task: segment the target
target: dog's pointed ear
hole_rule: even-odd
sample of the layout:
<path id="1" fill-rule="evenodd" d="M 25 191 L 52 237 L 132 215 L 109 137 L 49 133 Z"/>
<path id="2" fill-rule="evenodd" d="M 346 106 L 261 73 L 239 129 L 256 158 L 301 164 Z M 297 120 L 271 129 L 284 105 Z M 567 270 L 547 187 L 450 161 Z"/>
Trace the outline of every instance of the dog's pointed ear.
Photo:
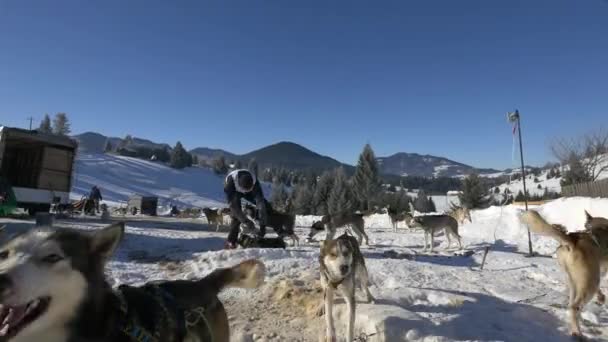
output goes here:
<path id="1" fill-rule="evenodd" d="M 103 228 L 93 234 L 91 246 L 91 253 L 101 258 L 105 262 L 112 256 L 124 235 L 125 223 L 121 222 Z"/>
<path id="2" fill-rule="evenodd" d="M 587 211 L 587 210 L 584 211 L 586 216 L 586 221 L 589 221 L 593 219 L 593 218 Z"/>

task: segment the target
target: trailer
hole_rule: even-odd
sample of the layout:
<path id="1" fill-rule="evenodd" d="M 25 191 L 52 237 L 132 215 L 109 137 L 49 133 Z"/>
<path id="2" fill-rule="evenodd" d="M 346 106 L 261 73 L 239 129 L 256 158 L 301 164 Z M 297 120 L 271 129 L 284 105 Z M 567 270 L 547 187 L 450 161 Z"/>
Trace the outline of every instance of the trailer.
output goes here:
<path id="1" fill-rule="evenodd" d="M 127 212 L 133 215 L 140 214 L 152 216 L 156 216 L 157 212 L 158 198 L 154 196 L 146 196 L 136 195 L 129 198 L 127 208 Z"/>
<path id="2" fill-rule="evenodd" d="M 42 133 L 35 130 L 27 130 L 0 126 L 0 178 L 10 186 L 16 202 L 16 206 L 25 209 L 32 215 L 38 212 L 48 212 L 52 204 L 68 204 L 72 181 L 75 156 L 78 145 L 76 141 L 68 137 L 64 136 Z"/>

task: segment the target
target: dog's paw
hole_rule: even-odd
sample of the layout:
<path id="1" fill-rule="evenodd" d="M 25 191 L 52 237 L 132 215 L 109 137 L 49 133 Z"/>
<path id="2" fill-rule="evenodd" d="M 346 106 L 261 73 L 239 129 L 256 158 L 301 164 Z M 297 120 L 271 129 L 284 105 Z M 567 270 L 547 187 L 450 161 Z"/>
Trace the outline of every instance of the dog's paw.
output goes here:
<path id="1" fill-rule="evenodd" d="M 581 342 L 587 341 L 587 340 L 581 332 L 571 332 L 571 336 L 574 341 Z"/>

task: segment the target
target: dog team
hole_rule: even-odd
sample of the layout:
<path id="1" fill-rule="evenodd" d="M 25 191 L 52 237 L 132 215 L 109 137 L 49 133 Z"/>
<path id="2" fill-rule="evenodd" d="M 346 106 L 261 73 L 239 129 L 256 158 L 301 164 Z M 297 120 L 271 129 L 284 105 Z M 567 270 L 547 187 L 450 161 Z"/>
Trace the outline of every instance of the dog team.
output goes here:
<path id="1" fill-rule="evenodd" d="M 260 260 L 247 260 L 229 268 L 217 269 L 202 279 L 150 282 L 138 287 L 121 285 L 114 290 L 106 279 L 104 271 L 107 262 L 112 257 L 124 235 L 124 223 L 118 223 L 90 233 L 65 228 L 51 229 L 34 229 L 11 238 L 0 246 L 0 342 L 110 342 L 134 341 L 147 342 L 207 341 L 228 342 L 230 338 L 228 316 L 217 294 L 227 287 L 256 288 L 264 282 L 265 266 Z M 364 228 L 364 214 L 356 213 L 324 216 L 310 228 L 309 240 L 323 230 L 327 237 L 321 244 L 319 258 L 320 275 L 324 298 L 317 313 L 326 317 L 325 341 L 337 341 L 332 313 L 334 292 L 339 292 L 345 299 L 348 316 L 346 340 L 353 342 L 356 311 L 355 289 L 360 286 L 371 304 L 376 300 L 369 291 L 368 271 L 359 245 L 370 243 Z M 570 294 L 568 309 L 570 317 L 570 331 L 573 336 L 582 337 L 579 324 L 581 310 L 595 295 L 599 303 L 605 303 L 605 297 L 598 287 L 608 268 L 608 220 L 586 214 L 585 231 L 568 233 L 563 226 L 547 223 L 536 211 L 526 211 L 521 218 L 533 232 L 555 238 L 560 244 L 557 253 L 558 262 L 567 275 Z M 224 211 L 204 209 L 210 224 L 220 225 L 227 213 L 232 219 L 225 248 L 232 249 L 239 244 L 244 247 L 285 247 L 284 237 L 298 244 L 298 239 L 294 232 L 295 216 L 275 212 L 265 200 L 259 183 L 250 171 L 236 170 L 227 175 L 224 186 L 229 209 Z M 469 210 L 458 208 L 445 215 L 417 215 L 395 212 L 390 206 L 386 210 L 394 230 L 400 222 L 424 230 L 426 250 L 430 237 L 430 250 L 433 250 L 435 233 L 443 231 L 451 247 L 453 237 L 462 249 L 458 226 L 471 218 Z M 280 238 L 274 239 L 265 238 L 266 226 L 272 227 Z M 354 236 L 345 233 L 334 239 L 339 227 L 349 227 Z M 241 199 L 254 204 L 242 210 Z M 260 225 L 257 230 L 253 219 Z"/>

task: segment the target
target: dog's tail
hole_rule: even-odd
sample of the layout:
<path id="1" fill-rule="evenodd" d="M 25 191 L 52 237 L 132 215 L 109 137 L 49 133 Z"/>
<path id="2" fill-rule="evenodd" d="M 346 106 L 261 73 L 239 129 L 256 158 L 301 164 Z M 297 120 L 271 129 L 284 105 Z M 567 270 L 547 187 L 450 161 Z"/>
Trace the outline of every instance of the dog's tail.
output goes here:
<path id="1" fill-rule="evenodd" d="M 264 263 L 256 259 L 251 259 L 242 262 L 232 267 L 217 269 L 201 280 L 207 286 L 219 293 L 225 288 L 229 287 L 246 288 L 258 288 L 264 281 L 266 271 Z"/>
<path id="2" fill-rule="evenodd" d="M 562 226 L 549 224 L 538 212 L 534 211 L 528 210 L 521 215 L 521 220 L 526 224 L 527 224 L 531 231 L 535 233 L 540 235 L 544 235 L 555 239 L 562 245 L 570 247 L 574 244 L 573 238 L 567 234 L 567 230 Z"/>

